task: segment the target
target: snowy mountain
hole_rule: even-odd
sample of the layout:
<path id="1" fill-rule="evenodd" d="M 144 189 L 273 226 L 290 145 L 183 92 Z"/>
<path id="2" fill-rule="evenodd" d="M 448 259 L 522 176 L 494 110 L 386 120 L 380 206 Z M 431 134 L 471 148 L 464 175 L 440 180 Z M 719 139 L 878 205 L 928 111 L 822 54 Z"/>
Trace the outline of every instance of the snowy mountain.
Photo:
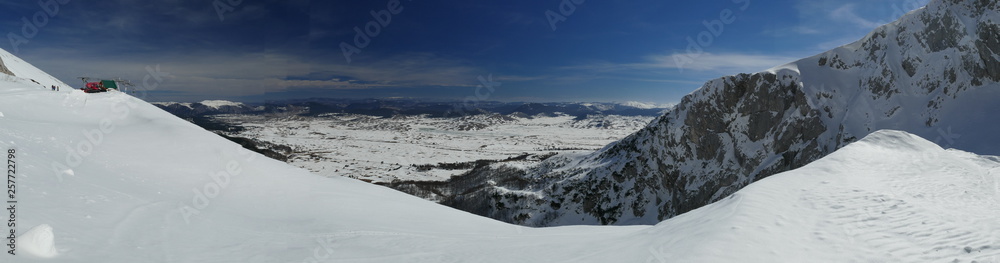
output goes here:
<path id="1" fill-rule="evenodd" d="M 800 169 L 768 177 L 717 202 L 651 226 L 574 226 L 537 229 L 511 225 L 463 212 L 382 187 L 342 177 L 324 178 L 256 154 L 136 98 L 120 92 L 89 94 L 67 89 L 57 92 L 38 86 L 61 84 L 58 80 L 1 50 L 0 59 L 9 72 L 0 77 L 0 150 L 7 152 L 8 174 L 5 216 L 4 236 L 12 230 L 16 238 L 5 241 L 3 262 L 520 262 L 942 262 L 1000 262 L 1000 158 L 942 148 L 916 136 L 900 131 L 878 131 Z"/>
<path id="2" fill-rule="evenodd" d="M 203 115 L 216 114 L 234 114 L 255 113 L 260 112 L 266 109 L 260 106 L 252 106 L 241 103 L 222 100 L 206 100 L 201 102 L 189 103 L 167 102 L 156 102 L 152 104 L 157 106 L 177 116 L 184 118 L 190 118 Z"/>
<path id="3" fill-rule="evenodd" d="M 805 262 L 847 262 L 870 261 L 919 262 L 960 261 L 994 262 L 1000 259 L 1000 232 L 995 219 L 1000 215 L 1000 158 L 944 149 L 905 132 L 885 131 L 875 133 L 801 169 L 764 179 L 718 202 L 652 226 L 526 228 L 476 216 L 378 186 L 340 177 L 324 178 L 247 151 L 237 145 L 123 93 L 50 92 L 22 79 L 0 80 L 0 149 L 15 151 L 8 158 L 16 162 L 15 255 L 3 254 L 4 262 L 532 262 Z M 4 60 L 16 75 L 22 68 Z M 42 80 L 42 74 L 24 73 L 20 75 Z"/>
<path id="4" fill-rule="evenodd" d="M 667 109 L 671 107 L 672 107 L 672 105 L 666 104 L 661 104 L 651 103 L 632 101 L 626 101 L 628 102 L 623 102 L 618 104 L 625 106 L 638 108 L 643 109 Z"/>
<path id="5" fill-rule="evenodd" d="M 469 179 L 438 187 L 438 191 L 454 193 L 443 204 L 504 221 L 533 226 L 584 224 L 652 224 L 722 199 L 753 182 L 777 173 L 801 167 L 877 130 L 884 129 L 903 130 L 932 140 L 943 146 L 963 149 L 982 154 L 1000 154 L 1000 125 L 995 116 L 1000 110 L 1000 15 L 1000 4 L 994 1 L 966 0 L 933 0 L 929 4 L 877 29 L 857 42 L 762 72 L 714 79 L 687 96 L 669 112 L 630 136 L 589 155 L 559 155 L 537 165 L 527 167 L 497 165 L 468 174 Z"/>

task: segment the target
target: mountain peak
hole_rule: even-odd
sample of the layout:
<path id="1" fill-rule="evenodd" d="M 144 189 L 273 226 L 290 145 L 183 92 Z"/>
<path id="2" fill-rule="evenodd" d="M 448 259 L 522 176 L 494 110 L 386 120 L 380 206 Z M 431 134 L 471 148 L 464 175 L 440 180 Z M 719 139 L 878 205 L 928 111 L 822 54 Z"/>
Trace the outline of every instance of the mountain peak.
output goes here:
<path id="1" fill-rule="evenodd" d="M 546 226 L 572 224 L 651 224 L 719 200 L 751 183 L 772 175 L 804 166 L 862 138 L 874 135 L 860 144 L 876 144 L 884 147 L 929 148 L 927 140 L 910 140 L 909 135 L 891 131 L 875 132 L 886 129 L 904 131 L 930 140 L 943 147 L 961 149 L 981 154 L 1000 154 L 995 133 L 1000 127 L 992 113 L 1000 112 L 1000 34 L 1000 9 L 995 1 L 965 0 L 934 0 L 926 7 L 910 12 L 894 22 L 880 27 L 859 41 L 759 73 L 728 76 L 712 80 L 685 97 L 671 110 L 641 130 L 586 157 L 555 156 L 536 166 L 517 170 L 477 171 L 475 175 L 500 181 L 535 182 L 527 185 L 516 184 L 471 186 L 464 196 L 453 196 L 446 204 L 478 214 L 525 225 Z"/>
<path id="2" fill-rule="evenodd" d="M 851 145 L 858 145 L 863 144 L 885 148 L 918 152 L 923 151 L 943 150 L 940 146 L 926 139 L 904 131 L 892 130 L 878 130 Z"/>

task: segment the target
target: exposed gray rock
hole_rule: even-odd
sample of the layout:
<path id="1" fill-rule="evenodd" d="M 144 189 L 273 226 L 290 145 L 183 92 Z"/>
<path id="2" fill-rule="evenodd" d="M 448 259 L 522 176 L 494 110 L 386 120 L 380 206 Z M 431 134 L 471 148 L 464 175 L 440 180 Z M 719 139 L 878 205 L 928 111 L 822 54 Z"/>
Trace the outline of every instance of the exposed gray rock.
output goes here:
<path id="1" fill-rule="evenodd" d="M 0 59 L 0 73 L 6 74 L 9 75 L 14 76 L 14 75 L 4 64 L 2 59 Z"/>
<path id="2" fill-rule="evenodd" d="M 462 192 L 451 192 L 447 205 L 507 222 L 535 226 L 582 224 L 652 224 L 719 200 L 755 181 L 771 175 L 803 166 L 878 129 L 898 129 L 933 138 L 944 130 L 940 123 L 947 122 L 969 136 L 996 136 L 964 127 L 990 129 L 962 122 L 989 120 L 993 117 L 955 112 L 954 108 L 966 106 L 956 100 L 973 91 L 1000 99 L 1000 61 L 1000 30 L 995 21 L 1000 21 L 1000 11 L 995 1 L 973 0 L 933 0 L 928 6 L 876 30 L 860 41 L 798 62 L 791 67 L 752 74 L 742 74 L 713 80 L 683 99 L 676 107 L 641 130 L 592 154 L 581 156 L 558 155 L 525 170 L 498 165 L 475 170 L 470 178 L 491 178 L 490 182 L 472 180 L 463 182 Z M 971 139 L 953 146 L 984 149 Z M 977 98 L 988 109 L 1000 109 L 987 98 Z M 964 25 L 963 21 L 979 21 Z"/>

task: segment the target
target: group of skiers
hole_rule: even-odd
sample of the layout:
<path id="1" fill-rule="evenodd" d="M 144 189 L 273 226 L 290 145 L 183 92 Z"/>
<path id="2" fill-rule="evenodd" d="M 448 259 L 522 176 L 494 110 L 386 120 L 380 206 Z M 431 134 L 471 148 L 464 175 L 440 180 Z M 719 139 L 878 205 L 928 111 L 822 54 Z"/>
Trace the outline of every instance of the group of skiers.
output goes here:
<path id="1" fill-rule="evenodd" d="M 54 85 L 52 85 L 51 88 L 52 91 L 59 91 L 59 88 L 61 87 Z"/>

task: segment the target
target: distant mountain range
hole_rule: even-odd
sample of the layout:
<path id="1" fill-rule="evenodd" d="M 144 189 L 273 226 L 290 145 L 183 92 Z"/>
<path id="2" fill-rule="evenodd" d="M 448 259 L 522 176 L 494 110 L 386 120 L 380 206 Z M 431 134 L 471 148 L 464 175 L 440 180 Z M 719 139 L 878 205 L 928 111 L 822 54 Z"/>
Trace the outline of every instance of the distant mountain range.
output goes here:
<path id="1" fill-rule="evenodd" d="M 344 99 L 315 98 L 259 103 L 245 103 L 215 100 L 192 103 L 164 102 L 154 102 L 153 104 L 177 116 L 188 119 L 201 116 L 221 114 L 251 114 L 288 113 L 307 116 L 315 116 L 332 113 L 345 113 L 387 117 L 399 115 L 426 115 L 430 117 L 461 117 L 471 115 L 491 114 L 531 116 L 564 114 L 583 119 L 590 115 L 655 116 L 659 116 L 671 106 L 636 102 L 612 103 L 590 102 L 583 103 L 561 102 L 545 103 L 523 102 L 481 102 L 470 105 L 460 102 L 430 102 L 407 99 Z"/>

